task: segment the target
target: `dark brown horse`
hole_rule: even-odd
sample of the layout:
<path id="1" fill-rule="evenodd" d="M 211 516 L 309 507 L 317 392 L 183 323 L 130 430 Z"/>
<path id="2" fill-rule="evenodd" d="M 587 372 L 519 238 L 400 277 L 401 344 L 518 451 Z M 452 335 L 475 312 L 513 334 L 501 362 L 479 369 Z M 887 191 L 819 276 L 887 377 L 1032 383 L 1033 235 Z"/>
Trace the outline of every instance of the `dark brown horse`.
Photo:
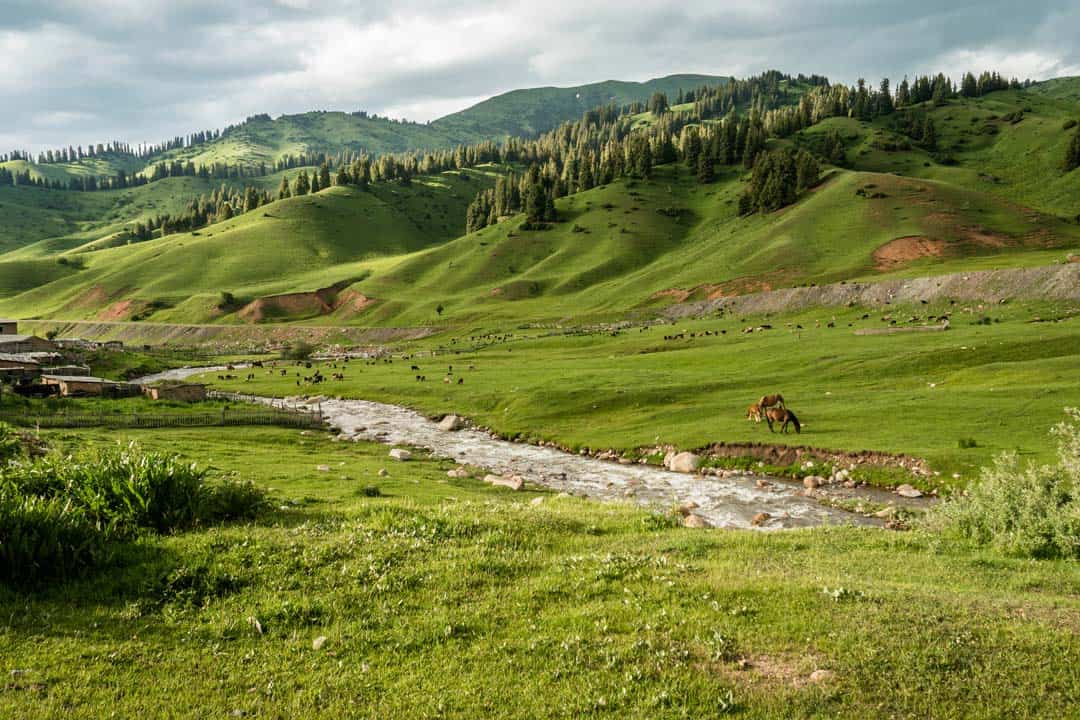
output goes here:
<path id="1" fill-rule="evenodd" d="M 781 423 L 781 432 L 787 434 L 789 424 L 792 424 L 797 434 L 801 433 L 801 425 L 795 414 L 786 408 L 780 408 L 768 408 L 765 412 L 765 418 L 771 432 L 775 432 L 774 427 L 774 423 Z"/>

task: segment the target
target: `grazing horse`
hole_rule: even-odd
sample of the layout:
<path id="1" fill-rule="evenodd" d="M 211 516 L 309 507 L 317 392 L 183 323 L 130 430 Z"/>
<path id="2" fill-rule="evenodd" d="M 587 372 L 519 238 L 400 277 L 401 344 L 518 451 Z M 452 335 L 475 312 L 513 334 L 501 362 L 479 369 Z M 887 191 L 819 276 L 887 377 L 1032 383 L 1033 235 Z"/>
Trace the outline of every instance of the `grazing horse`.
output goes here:
<path id="1" fill-rule="evenodd" d="M 753 404 L 748 407 L 746 411 L 746 420 L 753 420 L 757 423 L 761 422 L 763 417 L 761 405 L 757 404 Z"/>
<path id="2" fill-rule="evenodd" d="M 786 407 L 784 399 L 780 393 L 763 396 L 757 403 L 760 409 L 764 409 L 776 406 L 783 408 Z"/>
<path id="3" fill-rule="evenodd" d="M 770 432 L 775 432 L 774 427 L 774 423 L 781 423 L 781 432 L 787 434 L 789 424 L 793 425 L 797 434 L 801 434 L 801 425 L 798 419 L 793 412 L 786 408 L 781 407 L 779 408 L 768 408 L 765 413 L 765 417 L 769 426 Z"/>

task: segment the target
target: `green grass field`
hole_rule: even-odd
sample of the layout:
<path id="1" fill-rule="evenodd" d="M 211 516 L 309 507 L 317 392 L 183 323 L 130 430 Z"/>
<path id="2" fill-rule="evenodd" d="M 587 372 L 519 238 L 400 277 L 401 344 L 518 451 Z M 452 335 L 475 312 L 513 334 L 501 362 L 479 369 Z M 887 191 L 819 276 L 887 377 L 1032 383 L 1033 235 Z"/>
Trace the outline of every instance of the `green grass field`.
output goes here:
<path id="1" fill-rule="evenodd" d="M 929 484 L 949 488 L 974 480 L 975 470 L 1005 450 L 1042 462 L 1051 456 L 1048 429 L 1062 420 L 1062 407 L 1080 405 L 1080 390 L 1074 377 L 1080 358 L 1079 308 L 1013 304 L 984 309 L 974 305 L 898 307 L 875 311 L 864 321 L 862 308 L 751 318 L 728 317 L 625 330 L 614 338 L 608 330 L 584 335 L 545 329 L 494 328 L 515 334 L 508 342 L 468 339 L 494 329 L 480 324 L 399 348 L 415 359 L 371 366 L 354 361 L 345 372 L 346 380 L 317 387 L 297 385 L 297 379 L 260 371 L 253 382 L 215 383 L 231 389 L 267 395 L 327 394 L 404 404 L 432 415 L 459 413 L 506 436 L 553 440 L 570 447 L 633 449 L 663 443 L 691 449 L 717 442 L 776 442 L 842 450 L 890 451 L 925 458 L 940 475 Z M 744 419 L 746 407 L 768 392 L 781 392 L 805 426 L 801 435 L 780 436 Z M 856 330 L 889 327 L 880 317 L 898 317 L 902 328 L 912 313 L 936 315 L 954 310 L 950 331 L 858 336 Z M 743 327 L 770 322 L 775 329 L 744 335 Z M 1054 318 L 1070 312 L 1062 322 L 1031 323 L 1032 317 Z M 418 364 L 428 382 L 417 382 L 411 364 Z M 450 365 L 454 368 L 454 384 L 441 382 Z M 961 448 L 960 439 L 974 439 L 976 447 Z"/>
<path id="2" fill-rule="evenodd" d="M 177 718 L 238 715 L 377 717 L 814 717 L 1068 717 L 1077 700 L 1078 571 L 1075 563 L 1021 561 L 945 543 L 933 535 L 838 528 L 768 534 L 685 530 L 642 510 L 541 493 L 492 490 L 475 480 L 446 478 L 446 462 L 426 459 L 389 466 L 385 448 L 281 430 L 226 429 L 213 432 L 45 433 L 46 440 L 59 449 L 137 440 L 147 448 L 181 452 L 228 478 L 252 479 L 272 489 L 278 509 L 256 523 L 202 529 L 169 537 L 147 537 L 90 578 L 65 582 L 31 594 L 0 588 L 0 650 L 5 672 L 0 714 L 16 719 L 149 715 Z"/>

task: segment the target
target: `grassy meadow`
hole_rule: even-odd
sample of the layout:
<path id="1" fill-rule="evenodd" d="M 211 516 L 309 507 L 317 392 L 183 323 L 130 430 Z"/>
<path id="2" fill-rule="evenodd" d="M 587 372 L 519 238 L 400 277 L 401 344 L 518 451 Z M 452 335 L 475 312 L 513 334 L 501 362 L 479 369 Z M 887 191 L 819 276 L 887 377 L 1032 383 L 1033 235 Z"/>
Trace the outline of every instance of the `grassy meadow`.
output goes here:
<path id="1" fill-rule="evenodd" d="M 930 483 L 950 488 L 973 480 L 976 470 L 1002 451 L 1018 451 L 1022 457 L 1045 461 L 1052 451 L 1046 432 L 1062 419 L 1062 407 L 1080 405 L 1075 369 L 1080 365 L 1080 330 L 1075 308 L 1013 303 L 988 308 L 976 305 L 897 307 L 869 312 L 859 308 L 754 318 L 721 317 L 641 328 L 635 324 L 613 336 L 610 329 L 586 333 L 568 329 L 503 327 L 496 338 L 483 337 L 492 327 L 458 328 L 398 349 L 413 359 L 367 365 L 354 359 L 344 371 L 346 379 L 317 386 L 299 384 L 294 372 L 283 378 L 275 371 L 257 371 L 253 381 L 209 382 L 233 390 L 269 395 L 324 394 L 404 404 L 431 415 L 459 413 L 504 435 L 557 441 L 564 446 L 629 449 L 669 443 L 689 450 L 716 442 L 776 442 L 842 450 L 890 451 L 925 458 L 940 475 Z M 781 392 L 804 425 L 803 433 L 780 436 L 744 419 L 745 407 L 768 392 Z M 898 318 L 898 328 L 927 324 L 926 316 L 953 312 L 949 331 L 856 335 L 860 331 L 894 327 L 881 317 Z M 774 329 L 746 334 L 743 329 L 770 323 Z M 338 370 L 317 364 L 327 377 Z M 1062 318 L 1059 322 L 1032 322 L 1036 318 Z M 452 364 L 452 383 L 442 382 Z"/>
<path id="2" fill-rule="evenodd" d="M 909 717 L 1068 717 L 1080 694 L 1077 662 L 1080 576 L 1073 562 L 1015 560 L 945 542 L 933 535 L 838 527 L 771 534 L 691 531 L 642 510 L 533 491 L 514 492 L 444 475 L 448 462 L 424 458 L 393 465 L 382 446 L 331 442 L 327 436 L 281 430 L 224 429 L 211 434 L 191 431 L 42 433 L 52 447 L 76 449 L 136 440 L 149 450 L 178 451 L 226 479 L 252 480 L 271 489 L 274 510 L 253 521 L 143 538 L 95 574 L 30 592 L 0 587 L 0 651 L 6 676 L 0 692 L 0 714 L 8 718 L 257 716 L 420 717 Z"/>

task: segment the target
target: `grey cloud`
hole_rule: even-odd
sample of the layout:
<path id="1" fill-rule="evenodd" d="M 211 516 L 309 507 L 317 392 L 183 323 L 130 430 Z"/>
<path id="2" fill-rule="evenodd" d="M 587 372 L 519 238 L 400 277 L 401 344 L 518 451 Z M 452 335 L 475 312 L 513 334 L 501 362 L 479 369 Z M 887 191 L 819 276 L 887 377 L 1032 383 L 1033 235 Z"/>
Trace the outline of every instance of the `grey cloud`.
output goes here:
<path id="1" fill-rule="evenodd" d="M 198 129 L 222 126 L 256 112 L 300 112 L 310 109 L 367 109 L 445 107 L 446 100 L 490 95 L 513 88 L 545 84 L 573 84 L 611 78 L 643 79 L 679 71 L 742 75 L 769 68 L 826 75 L 842 82 L 941 70 L 955 74 L 968 68 L 941 67 L 957 55 L 1011 61 L 1059 72 L 1080 66 L 1074 28 L 1080 26 L 1080 4 L 1075 0 L 1032 0 L 1021 5 L 1003 0 L 940 2 L 913 0 L 901 4 L 879 0 L 737 0 L 730 2 L 656 2 L 639 8 L 611 0 L 549 0 L 541 5 L 518 0 L 467 2 L 405 0 L 391 3 L 327 0 L 223 0 L 1 0 L 0 39 L 33 38 L 38 44 L 31 81 L 0 83 L 0 106 L 11 109 L 0 123 L 0 141 L 32 149 L 107 140 L 152 141 Z M 385 47 L 387 27 L 408 38 L 413 48 Z M 332 53 L 342 51 L 351 49 L 350 42 L 377 44 L 337 63 Z M 467 34 L 471 22 L 489 30 Z"/>

